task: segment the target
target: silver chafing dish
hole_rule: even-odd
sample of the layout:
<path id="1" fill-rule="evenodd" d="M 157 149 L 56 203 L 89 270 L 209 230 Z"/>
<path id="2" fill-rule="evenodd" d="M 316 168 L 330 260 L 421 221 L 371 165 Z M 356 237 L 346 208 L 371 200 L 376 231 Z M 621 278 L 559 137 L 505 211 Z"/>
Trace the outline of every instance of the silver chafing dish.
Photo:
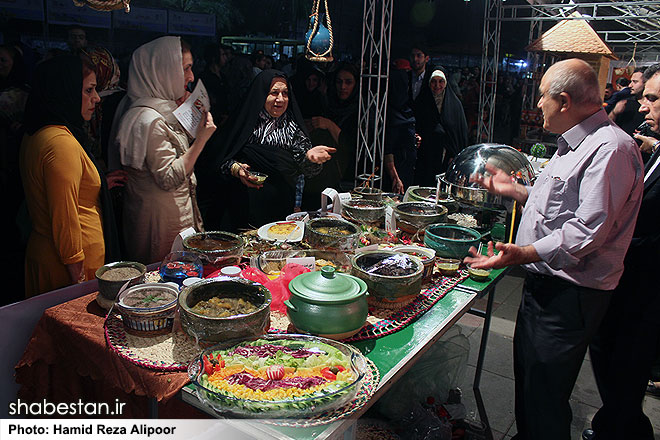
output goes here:
<path id="1" fill-rule="evenodd" d="M 534 181 L 535 175 L 533 167 L 524 155 L 510 146 L 491 143 L 471 145 L 462 150 L 456 157 L 447 172 L 438 176 L 440 191 L 448 194 L 456 200 L 481 208 L 492 209 L 506 208 L 502 196 L 490 194 L 476 183 L 470 181 L 470 176 L 475 173 L 485 173 L 485 165 L 488 163 L 500 169 L 517 178 L 519 183 L 529 185 Z"/>

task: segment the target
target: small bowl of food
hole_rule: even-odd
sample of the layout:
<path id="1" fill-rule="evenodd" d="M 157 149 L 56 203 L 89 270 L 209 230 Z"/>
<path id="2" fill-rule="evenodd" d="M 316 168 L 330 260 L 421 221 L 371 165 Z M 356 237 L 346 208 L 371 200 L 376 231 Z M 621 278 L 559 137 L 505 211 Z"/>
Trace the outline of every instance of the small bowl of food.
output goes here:
<path id="1" fill-rule="evenodd" d="M 475 281 L 482 282 L 486 282 L 489 280 L 492 269 L 485 269 L 475 268 L 470 265 L 467 265 L 468 272 L 471 279 Z"/>
<path id="2" fill-rule="evenodd" d="M 255 183 L 259 185 L 263 185 L 263 184 L 268 177 L 268 175 L 267 174 L 255 171 L 248 171 L 249 176 Z"/>
<path id="3" fill-rule="evenodd" d="M 175 251 L 168 254 L 161 263 L 159 269 L 159 275 L 164 282 L 173 282 L 180 286 L 185 279 L 192 277 L 203 278 L 203 263 L 199 253 L 191 251 Z"/>
<path id="4" fill-rule="evenodd" d="M 120 294 L 117 303 L 117 307 L 121 315 L 124 327 L 128 333 L 145 337 L 155 336 L 169 333 L 172 329 L 178 294 L 178 289 L 167 283 L 147 283 L 131 287 Z"/>
<path id="5" fill-rule="evenodd" d="M 96 271 L 95 275 L 98 281 L 98 286 L 99 292 L 104 299 L 115 301 L 120 289 L 126 282 L 130 281 L 128 287 L 144 282 L 146 271 L 146 266 L 138 262 L 124 261 L 120 261 L 107 264 L 101 267 Z"/>
<path id="6" fill-rule="evenodd" d="M 442 257 L 437 257 L 437 266 L 443 276 L 452 277 L 457 276 L 461 261 L 461 260 L 457 259 Z"/>

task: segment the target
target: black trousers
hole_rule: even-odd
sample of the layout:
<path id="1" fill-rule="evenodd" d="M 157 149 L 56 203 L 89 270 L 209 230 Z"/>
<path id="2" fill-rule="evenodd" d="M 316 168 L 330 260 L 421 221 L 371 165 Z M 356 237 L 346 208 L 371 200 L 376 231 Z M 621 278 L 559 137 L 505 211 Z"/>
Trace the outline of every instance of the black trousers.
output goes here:
<path id="1" fill-rule="evenodd" d="M 570 440 L 570 431 L 572 416 L 569 400 L 588 346 L 606 312 L 612 292 L 578 286 L 555 277 L 527 273 L 524 285 L 522 301 L 518 312 L 514 340 L 515 410 L 518 435 L 514 438 L 522 440 Z"/>
<path id="2" fill-rule="evenodd" d="M 660 339 L 660 291 L 650 275 L 654 269 L 650 267 L 646 271 L 626 265 L 626 269 L 617 288 L 614 292 L 611 304 L 597 334 L 590 347 L 590 354 L 596 380 L 603 404 L 592 420 L 592 425 L 597 440 L 619 439 L 654 440 L 652 424 L 641 408 L 653 364 L 657 356 Z"/>

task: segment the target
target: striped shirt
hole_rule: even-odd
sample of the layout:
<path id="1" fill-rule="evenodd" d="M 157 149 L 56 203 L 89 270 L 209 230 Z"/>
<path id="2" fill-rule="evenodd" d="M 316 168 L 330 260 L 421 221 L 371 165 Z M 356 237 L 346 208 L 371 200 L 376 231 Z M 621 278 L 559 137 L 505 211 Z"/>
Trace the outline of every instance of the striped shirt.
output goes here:
<path id="1" fill-rule="evenodd" d="M 580 286 L 610 291 L 615 288 L 623 271 L 623 261 L 630 242 L 641 202 L 643 187 L 643 168 L 639 151 L 634 140 L 611 121 L 602 109 L 565 132 L 558 139 L 558 149 L 529 192 L 517 234 L 516 245 L 533 245 L 542 261 L 523 265 L 528 271 L 560 277 Z"/>
<path id="2" fill-rule="evenodd" d="M 274 118 L 268 114 L 266 110 L 262 109 L 253 132 L 248 139 L 247 144 L 258 144 L 269 145 L 275 148 L 281 148 L 291 153 L 295 161 L 300 168 L 300 172 L 305 175 L 310 177 L 319 173 L 322 168 L 322 164 L 316 164 L 308 160 L 306 156 L 307 151 L 312 148 L 311 142 L 291 116 L 288 111 L 278 118 Z M 228 160 L 221 167 L 221 171 L 225 174 L 229 174 L 234 160 Z"/>

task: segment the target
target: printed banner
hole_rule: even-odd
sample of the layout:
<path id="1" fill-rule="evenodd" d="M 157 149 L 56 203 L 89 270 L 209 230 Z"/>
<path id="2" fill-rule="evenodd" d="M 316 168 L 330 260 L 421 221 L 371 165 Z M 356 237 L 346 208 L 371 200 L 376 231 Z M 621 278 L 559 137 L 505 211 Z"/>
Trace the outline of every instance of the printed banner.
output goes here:
<path id="1" fill-rule="evenodd" d="M 75 6 L 71 0 L 46 0 L 48 22 L 51 24 L 74 25 L 80 25 L 84 27 L 107 28 L 111 28 L 111 14 L 108 12 L 94 10 L 86 6 L 81 7 Z"/>
<path id="2" fill-rule="evenodd" d="M 214 15 L 197 13 L 180 12 L 168 10 L 168 33 L 173 34 L 183 34 L 205 36 L 215 36 L 216 32 L 216 20 Z"/>
<path id="3" fill-rule="evenodd" d="M 131 6 L 130 12 L 126 13 L 123 9 L 112 11 L 113 27 L 118 28 L 145 31 L 149 31 L 161 33 L 167 33 L 167 10 L 162 9 L 142 8 Z"/>

